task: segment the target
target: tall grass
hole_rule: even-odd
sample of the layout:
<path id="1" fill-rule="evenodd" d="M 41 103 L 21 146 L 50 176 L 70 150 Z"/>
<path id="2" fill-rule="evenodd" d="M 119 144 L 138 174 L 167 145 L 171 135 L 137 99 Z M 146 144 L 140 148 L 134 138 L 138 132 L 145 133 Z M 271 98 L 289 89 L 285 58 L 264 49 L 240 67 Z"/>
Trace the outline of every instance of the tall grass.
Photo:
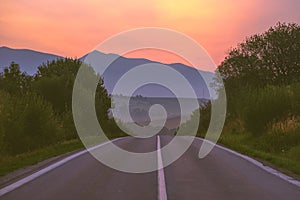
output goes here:
<path id="1" fill-rule="evenodd" d="M 238 109 L 237 108 L 238 115 L 242 120 L 244 124 L 246 130 L 255 135 L 260 135 L 264 133 L 270 127 L 272 123 L 275 123 L 285 118 L 290 114 L 291 106 L 291 97 L 289 88 L 283 87 L 267 86 L 267 87 L 259 89 L 248 90 L 243 92 L 241 96 L 237 103 Z"/>
<path id="2" fill-rule="evenodd" d="M 228 111 L 224 128 L 220 138 L 219 142 L 231 148 L 254 157 L 264 160 L 278 166 L 289 170 L 300 175 L 300 83 L 295 83 L 287 86 L 267 86 L 263 88 L 250 89 L 242 91 L 237 95 L 238 99 L 229 99 L 233 102 L 229 102 L 234 108 Z M 207 120 L 210 113 L 209 105 L 200 111 Z M 198 136 L 203 137 L 205 136 L 203 125 L 198 128 Z M 205 125 L 209 123 L 205 120 Z"/>

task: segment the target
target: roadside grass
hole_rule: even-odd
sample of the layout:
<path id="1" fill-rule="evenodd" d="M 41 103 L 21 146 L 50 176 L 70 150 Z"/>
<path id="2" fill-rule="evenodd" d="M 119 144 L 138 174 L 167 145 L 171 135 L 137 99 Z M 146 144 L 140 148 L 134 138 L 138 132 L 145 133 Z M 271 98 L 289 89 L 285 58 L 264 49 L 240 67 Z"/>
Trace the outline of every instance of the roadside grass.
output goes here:
<path id="1" fill-rule="evenodd" d="M 1 155 L 0 158 L 0 177 L 5 175 L 9 173 L 27 166 L 33 165 L 52 157 L 53 157 L 66 153 L 83 148 L 83 146 L 80 140 L 78 139 L 74 139 L 72 140 L 64 141 L 59 143 L 38 149 L 31 152 L 23 153 L 17 155 L 11 156 Z"/>
<path id="2" fill-rule="evenodd" d="M 277 152 L 273 151 L 268 151 L 261 149 L 257 148 L 257 144 L 258 139 L 249 134 L 243 133 L 236 134 L 230 133 L 226 133 L 221 135 L 219 143 L 231 149 L 241 153 L 247 155 L 260 161 L 264 164 L 269 165 L 286 174 L 295 177 L 299 178 L 300 172 L 300 145 L 295 146 L 285 151 L 281 151 Z M 267 139 L 263 137 L 264 143 L 268 143 Z M 262 144 L 262 141 L 258 142 Z"/>
<path id="3" fill-rule="evenodd" d="M 260 148 L 261 144 L 270 143 L 269 138 L 267 137 L 262 137 L 259 139 L 250 134 L 244 133 L 229 133 L 227 132 L 222 134 L 218 142 L 218 143 L 236 151 L 254 158 L 259 160 L 263 163 L 271 166 L 288 175 L 293 176 L 299 178 L 300 172 L 300 145 L 296 145 L 286 150 L 282 151 L 266 151 L 266 149 Z M 50 158 L 53 157 L 76 150 L 82 149 L 83 145 L 79 139 L 75 139 L 71 140 L 65 141 L 29 152 L 11 156 L 3 155 L 0 156 L 0 177 L 5 175 L 16 170 L 23 168 L 27 166 L 33 165 Z"/>
<path id="4" fill-rule="evenodd" d="M 77 150 L 85 148 L 80 139 L 72 139 L 70 140 L 64 141 L 51 145 L 29 152 L 19 154 L 15 155 L 0 155 L 0 177 L 7 175 L 9 173 L 22 168 L 33 165 L 48 159 L 54 157 Z M 98 136 L 97 138 L 92 137 L 84 142 L 90 143 L 90 146 L 101 143 L 105 140 L 99 140 Z M 127 136 L 120 133 L 121 134 L 108 135 L 107 137 L 111 139 Z"/>

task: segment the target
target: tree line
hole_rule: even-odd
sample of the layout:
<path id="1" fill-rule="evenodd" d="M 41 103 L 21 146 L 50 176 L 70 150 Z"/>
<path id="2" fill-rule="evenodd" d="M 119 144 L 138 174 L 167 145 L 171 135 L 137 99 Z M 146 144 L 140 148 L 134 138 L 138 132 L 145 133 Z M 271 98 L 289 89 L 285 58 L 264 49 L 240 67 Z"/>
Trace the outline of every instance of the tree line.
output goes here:
<path id="1" fill-rule="evenodd" d="M 111 100 L 103 84 L 103 80 L 94 71 L 90 66 L 86 65 L 77 59 L 66 58 L 57 60 L 50 61 L 39 66 L 37 72 L 32 76 L 20 71 L 20 66 L 16 63 L 12 62 L 10 66 L 6 67 L 0 75 L 0 154 L 11 155 L 31 151 L 48 145 L 67 140 L 78 138 L 73 120 L 72 111 L 72 92 L 75 79 L 77 72 L 82 65 L 91 71 L 91 76 L 96 76 L 99 80 L 96 91 L 95 106 L 98 119 L 105 131 L 109 133 L 108 137 L 116 137 L 124 134 L 116 125 L 114 121 L 108 117 L 108 112 L 111 106 Z"/>
<path id="2" fill-rule="evenodd" d="M 268 151 L 280 152 L 284 149 L 286 151 L 298 148 L 297 152 L 300 153 L 300 26 L 295 23 L 278 23 L 271 27 L 265 32 L 248 37 L 245 40 L 229 50 L 223 62 L 218 66 L 217 71 L 221 76 L 223 80 L 226 92 L 227 100 L 227 110 L 225 126 L 222 135 L 225 136 L 229 134 L 237 135 L 242 134 L 252 135 L 245 143 L 251 142 L 256 147 Z M 200 110 L 202 119 L 201 118 L 198 133 L 201 137 L 205 135 L 210 119 L 210 104 Z"/>

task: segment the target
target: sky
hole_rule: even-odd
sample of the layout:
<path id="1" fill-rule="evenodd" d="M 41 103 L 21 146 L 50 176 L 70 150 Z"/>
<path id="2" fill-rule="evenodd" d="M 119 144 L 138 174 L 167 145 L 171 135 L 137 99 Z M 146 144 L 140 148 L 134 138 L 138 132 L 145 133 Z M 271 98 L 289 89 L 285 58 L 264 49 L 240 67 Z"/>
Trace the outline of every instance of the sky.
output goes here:
<path id="1" fill-rule="evenodd" d="M 178 31 L 192 38 L 201 45 L 209 54 L 217 65 L 221 63 L 230 47 L 234 47 L 238 43 L 243 41 L 246 37 L 257 33 L 261 33 L 278 22 L 294 22 L 300 24 L 300 0 L 251 0 L 247 1 L 233 0 L 126 0 L 87 0 L 83 1 L 71 0 L 41 0 L 37 1 L 21 0 L 0 0 L 1 9 L 0 16 L 0 46 L 7 46 L 13 48 L 24 48 L 71 57 L 80 57 L 93 49 L 104 40 L 120 32 L 136 28 L 149 27 L 159 27 L 171 29 Z M 126 57 L 142 57 L 167 63 L 178 62 L 185 62 L 180 56 L 165 52 L 158 52 L 154 49 L 129 53 Z"/>

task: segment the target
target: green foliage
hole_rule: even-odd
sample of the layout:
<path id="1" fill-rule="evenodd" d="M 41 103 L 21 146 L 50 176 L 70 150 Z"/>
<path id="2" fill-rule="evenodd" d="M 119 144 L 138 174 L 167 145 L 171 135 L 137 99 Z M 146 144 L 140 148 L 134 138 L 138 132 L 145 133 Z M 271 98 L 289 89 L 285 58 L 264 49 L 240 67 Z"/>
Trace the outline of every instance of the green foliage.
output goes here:
<path id="1" fill-rule="evenodd" d="M 55 117 L 52 109 L 50 104 L 44 101 L 36 95 L 32 94 L 29 94 L 22 97 L 16 96 L 7 95 L 5 99 L 1 102 L 1 106 L 0 125 L 2 131 L 3 145 L 1 150 L 13 154 L 29 151 L 46 145 L 51 144 L 57 141 L 61 130 L 59 125 Z"/>
<path id="2" fill-rule="evenodd" d="M 65 59 L 55 60 L 43 65 L 39 67 L 37 73 L 34 78 L 33 87 L 34 91 L 40 95 L 46 100 L 50 102 L 53 106 L 54 110 L 59 113 L 65 112 L 69 109 L 71 109 L 72 93 L 73 86 L 76 75 L 78 70 L 82 63 L 78 60 L 75 60 L 68 58 Z"/>
<path id="3" fill-rule="evenodd" d="M 296 116 L 300 116 L 300 83 L 294 83 L 296 84 L 292 84 L 290 87 L 292 95 L 291 99 L 292 109 L 292 114 Z"/>
<path id="4" fill-rule="evenodd" d="M 287 24 L 283 23 L 278 23 L 275 27 L 271 27 L 269 30 L 262 34 L 257 34 L 247 38 L 245 42 L 241 43 L 236 47 L 231 49 L 225 59 L 221 64 L 218 69 L 228 87 L 238 88 L 243 87 L 261 87 L 269 84 L 276 85 L 288 84 L 300 80 L 300 60 L 299 62 L 300 54 L 300 26 L 296 24 L 292 23 Z"/>
<path id="5" fill-rule="evenodd" d="M 283 153 L 287 151 L 293 147 L 300 145 L 300 133 L 296 132 L 300 130 L 294 131 L 286 132 L 282 130 L 273 130 L 265 134 L 257 140 L 256 139 L 254 145 L 256 149 L 264 150 L 262 151 L 273 153 Z"/>
<path id="6" fill-rule="evenodd" d="M 2 98 L 0 98 L 0 152 L 4 152 L 5 148 L 5 143 L 4 138 L 6 134 L 4 126 L 2 125 L 1 124 L 3 124 L 3 122 L 1 120 L 2 119 L 4 118 L 6 113 L 4 112 L 9 101 L 9 94 L 6 92 L 0 90 L 0 97 Z"/>
<path id="7" fill-rule="evenodd" d="M 211 102 L 208 102 L 205 106 L 200 109 L 200 121 L 199 125 L 198 132 L 200 135 L 205 135 L 208 129 L 210 123 L 211 117 Z"/>
<path id="8" fill-rule="evenodd" d="M 228 110 L 231 115 L 235 115 L 237 111 L 236 103 L 240 96 L 241 90 L 260 88 L 270 85 L 288 85 L 300 81 L 300 26 L 293 23 L 278 23 L 262 34 L 256 34 L 250 37 L 246 38 L 246 40 L 230 50 L 225 59 L 218 68 L 218 71 L 223 78 L 226 90 Z"/>
<path id="9" fill-rule="evenodd" d="M 255 135 L 259 135 L 263 134 L 272 123 L 277 122 L 287 117 L 291 110 L 289 89 L 288 91 L 286 87 L 279 87 L 269 86 L 264 88 L 258 89 L 254 89 L 245 91 L 238 100 L 237 104 L 238 110 L 237 112 L 239 117 L 243 120 L 246 129 L 250 132 Z"/>
<path id="10" fill-rule="evenodd" d="M 60 59 L 49 62 L 38 67 L 38 70 L 35 76 L 35 79 L 43 78 L 47 77 L 51 77 L 56 76 L 54 77 L 64 76 L 69 78 L 69 80 L 73 80 L 73 79 L 76 75 L 78 71 L 78 70 L 82 63 L 81 61 L 77 59 L 66 58 L 64 59 Z"/>
<path id="11" fill-rule="evenodd" d="M 255 158 L 257 158 L 264 163 L 268 165 L 279 167 L 281 169 L 285 169 L 285 173 L 291 172 L 295 173 L 299 175 L 300 173 L 300 145 L 294 146 L 287 151 L 284 151 L 284 149 L 281 149 L 282 146 L 279 140 L 279 146 L 277 142 L 278 147 L 276 151 L 269 151 L 268 146 L 268 137 L 260 137 L 258 138 L 249 134 L 233 134 L 226 132 L 221 135 L 219 142 L 231 148 L 232 149 Z M 263 144 L 263 147 L 259 146 Z M 269 137 L 274 137 L 273 135 Z M 258 141 L 259 138 L 259 143 Z M 290 174 L 293 175 L 295 174 Z"/>
<path id="12" fill-rule="evenodd" d="M 105 89 L 103 80 L 101 79 L 99 83 L 97 89 L 96 87 L 95 104 L 96 112 L 98 119 L 100 122 L 103 121 L 106 123 L 108 122 L 108 112 L 111 107 L 111 98 L 108 98 L 109 95 L 108 94 L 106 89 Z M 103 98 L 104 97 L 106 98 Z M 105 127 L 105 124 L 104 125 Z"/>
<path id="13" fill-rule="evenodd" d="M 74 82 L 78 71 L 80 67 L 85 68 L 84 73 L 83 80 L 79 80 L 83 90 L 90 92 L 89 90 L 94 87 L 91 80 L 99 80 L 96 90 L 95 101 L 96 105 L 96 109 L 98 116 L 102 120 L 107 120 L 107 112 L 110 107 L 111 103 L 110 99 L 104 86 L 103 80 L 94 72 L 93 68 L 87 65 L 76 59 L 67 58 L 49 62 L 39 67 L 34 79 L 33 85 L 33 89 L 44 98 L 52 104 L 55 111 L 59 113 L 63 113 L 67 112 L 71 109 L 72 99 L 72 94 Z"/>
<path id="14" fill-rule="evenodd" d="M 99 81 L 96 88 L 95 101 L 96 111 L 100 124 L 109 131 L 116 131 L 114 134 L 110 132 L 109 137 L 113 137 L 121 135 L 121 131 L 115 127 L 117 127 L 113 120 L 108 119 L 108 111 L 111 105 L 111 101 L 104 86 L 103 80 L 97 75 L 91 67 L 76 59 L 65 58 L 46 63 L 39 67 L 36 75 L 30 76 L 20 72 L 19 65 L 12 62 L 10 66 L 4 70 L 0 77 L 0 155 L 13 155 L 38 149 L 63 141 L 78 138 L 72 115 L 72 94 L 74 82 L 78 71 L 80 67 L 84 67 L 86 74 L 80 82 L 84 92 L 91 93 L 93 80 Z"/>
<path id="15" fill-rule="evenodd" d="M 200 109 L 196 109 L 192 114 L 190 117 L 191 118 L 184 123 L 183 123 L 180 128 L 181 128 L 182 132 L 183 133 L 187 135 L 192 133 L 196 130 L 197 132 L 197 136 L 201 137 L 205 137 L 206 134 L 210 123 L 211 115 L 211 103 L 210 101 L 202 105 Z M 198 122 L 198 127 L 196 126 L 196 129 L 193 128 L 197 125 L 196 122 L 197 124 Z M 201 120 L 200 121 L 196 121 L 197 118 Z"/>
<path id="16" fill-rule="evenodd" d="M 13 171 L 27 166 L 31 166 L 36 164 L 47 159 L 62 155 L 62 154 L 71 152 L 78 149 L 83 148 L 83 145 L 79 139 L 74 139 L 76 140 L 71 140 L 55 143 L 57 144 L 49 145 L 47 146 L 30 152 L 26 152 L 16 155 L 1 155 L 0 160 L 0 177 L 5 175 Z"/>
<path id="17" fill-rule="evenodd" d="M 233 119 L 240 119 L 243 123 L 245 129 L 255 135 L 261 135 L 273 124 L 291 115 L 295 116 L 299 115 L 300 111 L 299 83 L 300 79 L 300 26 L 293 23 L 278 23 L 262 34 L 256 34 L 246 39 L 245 42 L 241 43 L 236 47 L 231 49 L 225 59 L 221 64 L 218 69 L 224 81 L 226 90 L 228 106 L 228 115 Z"/>
<path id="18" fill-rule="evenodd" d="M 44 77 L 34 81 L 32 84 L 33 90 L 47 101 L 52 104 L 53 107 L 56 112 L 61 113 L 66 112 L 67 108 L 71 108 L 71 103 L 70 98 L 72 90 L 70 86 L 68 89 L 68 86 L 65 81 L 63 77 L 60 77 L 55 76 L 51 77 Z"/>
<path id="19" fill-rule="evenodd" d="M 296 145 L 298 146 L 295 146 L 289 149 L 289 151 L 287 153 L 287 157 L 300 161 L 300 145 Z"/>
<path id="20" fill-rule="evenodd" d="M 73 120 L 73 116 L 71 111 L 69 110 L 67 111 L 58 117 L 57 117 L 59 122 L 60 121 L 62 126 L 63 132 L 62 137 L 61 135 L 61 140 L 66 140 L 74 139 L 78 138 L 78 137 L 75 125 Z"/>
<path id="21" fill-rule="evenodd" d="M 243 153 L 262 159 L 300 174 L 300 159 L 299 155 L 300 151 L 300 92 L 300 26 L 292 23 L 287 24 L 279 22 L 276 26 L 261 34 L 257 34 L 250 37 L 236 47 L 231 49 L 225 59 L 218 68 L 218 70 L 223 78 L 225 84 L 228 106 L 227 118 L 220 142 Z"/>
<path id="22" fill-rule="evenodd" d="M 29 90 L 30 86 L 30 81 L 31 83 L 32 78 L 25 73 L 22 73 L 18 64 L 12 62 L 9 67 L 4 68 L 4 72 L 0 74 L 0 90 L 4 90 L 9 93 L 12 94 L 20 93 L 24 93 Z"/>

